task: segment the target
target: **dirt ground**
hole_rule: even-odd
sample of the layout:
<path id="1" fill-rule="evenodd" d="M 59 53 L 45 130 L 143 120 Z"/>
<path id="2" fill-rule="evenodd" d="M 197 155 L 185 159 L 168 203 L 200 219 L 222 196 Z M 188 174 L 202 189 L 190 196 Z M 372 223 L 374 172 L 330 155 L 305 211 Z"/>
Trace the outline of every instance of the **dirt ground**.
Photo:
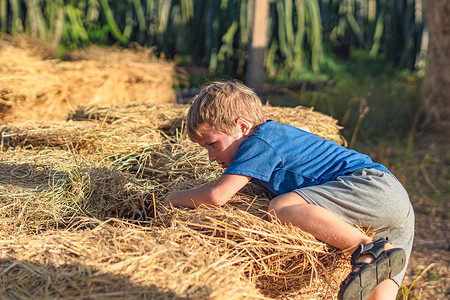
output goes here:
<path id="1" fill-rule="evenodd" d="M 448 234 L 449 226 L 449 218 L 441 216 L 438 208 L 429 213 L 427 208 L 417 204 L 418 200 L 413 198 L 416 214 L 416 234 L 412 254 L 407 273 L 403 283 L 403 291 L 410 288 L 417 276 L 422 275 L 413 286 L 408 299 L 449 299 L 450 295 L 450 243 Z M 405 297 L 400 297 L 400 299 L 405 299 Z"/>
<path id="2" fill-rule="evenodd" d="M 448 150 L 450 145 L 448 134 L 441 133 L 424 135 L 415 139 L 412 145 L 402 147 L 397 144 L 391 147 L 384 145 L 373 147 L 371 155 L 374 159 L 386 164 L 406 187 L 410 196 L 415 212 L 415 238 L 410 262 L 397 299 L 450 299 L 450 237 L 448 233 L 450 226 L 450 192 L 449 179 L 450 154 Z"/>
<path id="3" fill-rule="evenodd" d="M 403 292 L 410 288 L 417 276 L 422 275 L 413 286 L 408 299 L 449 299 L 450 295 L 450 241 L 448 233 L 449 229 L 449 221 L 448 214 L 449 204 L 447 199 L 446 203 L 437 203 L 431 199 L 425 199 L 414 195 L 411 200 L 415 209 L 416 225 L 415 238 L 411 258 L 403 284 Z M 400 297 L 400 299 L 405 299 L 405 297 Z"/>

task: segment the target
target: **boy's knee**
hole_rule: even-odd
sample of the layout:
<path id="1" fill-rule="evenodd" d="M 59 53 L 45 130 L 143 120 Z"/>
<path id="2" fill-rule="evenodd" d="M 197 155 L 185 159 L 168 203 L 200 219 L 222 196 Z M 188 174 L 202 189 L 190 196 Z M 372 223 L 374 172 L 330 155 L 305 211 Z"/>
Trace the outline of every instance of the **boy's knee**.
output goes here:
<path id="1" fill-rule="evenodd" d="M 308 202 L 302 197 L 298 194 L 294 192 L 288 192 L 290 193 L 283 194 L 278 196 L 271 200 L 269 204 L 268 212 L 275 215 L 285 208 L 294 205 L 299 205 L 308 204 Z"/>

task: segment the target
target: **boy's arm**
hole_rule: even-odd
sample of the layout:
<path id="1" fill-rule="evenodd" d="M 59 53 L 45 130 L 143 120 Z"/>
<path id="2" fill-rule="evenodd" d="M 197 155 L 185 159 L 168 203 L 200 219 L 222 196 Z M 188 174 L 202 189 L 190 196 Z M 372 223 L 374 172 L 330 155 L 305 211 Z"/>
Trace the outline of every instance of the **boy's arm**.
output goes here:
<path id="1" fill-rule="evenodd" d="M 198 188 L 173 192 L 168 195 L 165 200 L 165 204 L 171 204 L 174 206 L 179 206 L 195 208 L 202 204 L 212 206 L 220 206 L 226 203 L 235 194 L 250 181 L 251 177 L 247 176 L 231 174 L 225 174 L 213 182 L 202 186 Z"/>

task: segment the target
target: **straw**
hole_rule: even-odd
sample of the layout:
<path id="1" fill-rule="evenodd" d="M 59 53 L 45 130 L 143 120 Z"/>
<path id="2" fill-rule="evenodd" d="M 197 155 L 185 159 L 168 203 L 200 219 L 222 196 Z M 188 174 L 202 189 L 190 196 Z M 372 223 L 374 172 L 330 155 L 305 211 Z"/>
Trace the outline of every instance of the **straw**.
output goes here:
<path id="1" fill-rule="evenodd" d="M 43 60 L 41 56 L 32 54 L 29 50 L 20 47 L 29 47 L 30 42 L 23 43 L 6 40 L 0 40 L 0 97 L 5 108 L 0 116 L 3 123 L 24 120 L 65 120 L 69 112 L 79 105 L 99 105 L 148 101 L 160 103 L 171 102 L 175 100 L 174 86 L 182 75 L 175 68 L 174 64 L 152 54 L 151 49 L 139 48 L 132 50 L 122 50 L 115 48 L 98 48 L 81 51 L 78 60 L 70 61 L 61 61 L 57 59 Z"/>

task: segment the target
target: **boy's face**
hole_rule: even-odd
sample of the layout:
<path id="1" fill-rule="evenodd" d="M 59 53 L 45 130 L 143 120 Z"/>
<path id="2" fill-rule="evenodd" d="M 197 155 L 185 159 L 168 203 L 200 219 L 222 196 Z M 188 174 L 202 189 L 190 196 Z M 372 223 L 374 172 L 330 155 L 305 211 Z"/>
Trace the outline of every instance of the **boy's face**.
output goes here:
<path id="1" fill-rule="evenodd" d="M 209 159 L 211 162 L 215 161 L 223 167 L 224 169 L 228 167 L 236 154 L 238 150 L 241 143 L 245 138 L 242 133 L 242 131 L 237 128 L 232 134 L 228 134 L 216 131 L 215 131 L 208 126 L 205 126 L 204 130 L 202 130 L 202 136 L 197 140 L 198 144 L 208 150 Z"/>

